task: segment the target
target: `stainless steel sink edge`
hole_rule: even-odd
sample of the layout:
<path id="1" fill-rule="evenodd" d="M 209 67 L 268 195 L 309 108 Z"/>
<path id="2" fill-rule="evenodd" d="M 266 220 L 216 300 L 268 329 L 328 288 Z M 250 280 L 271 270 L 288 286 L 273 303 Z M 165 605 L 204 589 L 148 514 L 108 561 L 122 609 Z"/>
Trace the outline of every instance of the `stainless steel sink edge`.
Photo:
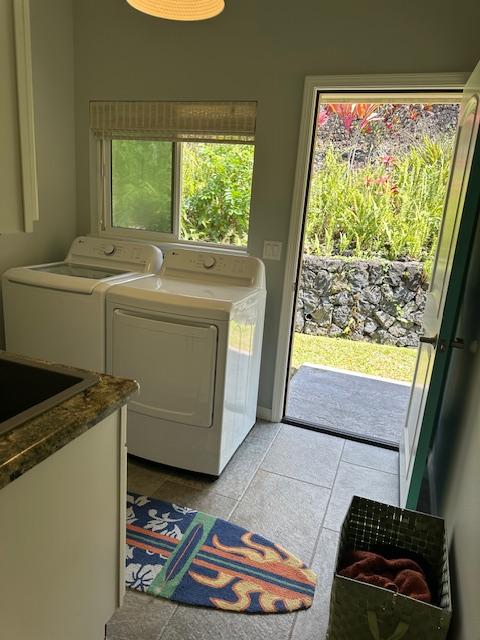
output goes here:
<path id="1" fill-rule="evenodd" d="M 29 420 L 35 418 L 97 383 L 100 378 L 99 374 L 69 367 L 57 364 L 48 363 L 31 359 L 4 351 L 0 351 L 0 359 L 38 369 L 43 369 L 79 379 L 75 384 L 43 401 L 36 404 L 8 419 L 0 423 L 0 436 L 20 426 Z"/>

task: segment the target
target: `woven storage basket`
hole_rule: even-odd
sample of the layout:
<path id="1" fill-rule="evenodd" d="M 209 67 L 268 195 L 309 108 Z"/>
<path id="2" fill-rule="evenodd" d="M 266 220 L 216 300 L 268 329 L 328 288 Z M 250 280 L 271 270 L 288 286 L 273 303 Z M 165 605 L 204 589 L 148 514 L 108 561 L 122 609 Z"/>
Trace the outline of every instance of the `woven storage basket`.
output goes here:
<path id="1" fill-rule="evenodd" d="M 446 538 L 443 519 L 383 504 L 355 496 L 346 515 L 341 532 L 332 589 L 329 625 L 327 640 L 442 640 L 446 638 L 451 616 L 451 599 Z M 419 555 L 429 564 L 432 574 L 432 582 L 437 588 L 437 593 L 432 594 L 437 606 L 430 604 L 378 587 L 340 576 L 338 572 L 344 565 L 345 554 L 353 550 L 375 550 L 384 546 L 396 547 Z"/>

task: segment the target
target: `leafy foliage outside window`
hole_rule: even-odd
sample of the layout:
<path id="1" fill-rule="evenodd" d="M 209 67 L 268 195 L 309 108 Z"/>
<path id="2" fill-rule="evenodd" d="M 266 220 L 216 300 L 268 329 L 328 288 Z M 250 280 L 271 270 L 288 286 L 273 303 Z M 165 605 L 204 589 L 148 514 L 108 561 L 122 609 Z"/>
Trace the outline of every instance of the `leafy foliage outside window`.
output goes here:
<path id="1" fill-rule="evenodd" d="M 173 234 L 173 215 L 181 215 L 180 236 L 186 240 L 247 246 L 254 149 L 252 145 L 207 143 L 181 143 L 181 165 L 182 203 L 181 212 L 173 211 L 173 189 L 180 176 L 175 173 L 173 158 L 174 143 L 158 141 L 112 140 L 112 226 L 168 234 Z"/>
<path id="2" fill-rule="evenodd" d="M 112 226 L 117 227 L 165 233 L 172 233 L 172 193 L 173 143 L 160 141 L 122 140 L 112 140 L 111 152 L 112 160 Z"/>
<path id="3" fill-rule="evenodd" d="M 428 276 L 435 253 L 442 216 L 452 156 L 458 113 L 458 105 L 400 104 L 345 104 L 324 105 L 318 113 L 316 141 L 309 195 L 305 241 L 305 252 L 326 257 L 334 255 L 356 258 L 378 258 L 390 260 L 415 260 L 423 262 Z"/>
<path id="4" fill-rule="evenodd" d="M 396 158 L 389 156 L 384 158 L 384 162 L 371 163 L 353 170 L 333 146 L 326 150 L 321 170 L 313 174 L 310 189 L 305 246 L 306 253 L 324 256 L 340 255 L 361 258 L 382 258 L 390 260 L 406 259 L 425 262 L 428 270 L 435 251 L 442 216 L 452 154 L 452 140 L 424 140 L 422 145 L 415 146 L 408 152 Z"/>
<path id="5" fill-rule="evenodd" d="M 231 144 L 182 143 L 182 166 L 183 170 L 182 195 L 181 237 L 187 240 L 246 246 L 248 238 L 249 216 L 253 167 L 254 149 L 253 145 Z"/>

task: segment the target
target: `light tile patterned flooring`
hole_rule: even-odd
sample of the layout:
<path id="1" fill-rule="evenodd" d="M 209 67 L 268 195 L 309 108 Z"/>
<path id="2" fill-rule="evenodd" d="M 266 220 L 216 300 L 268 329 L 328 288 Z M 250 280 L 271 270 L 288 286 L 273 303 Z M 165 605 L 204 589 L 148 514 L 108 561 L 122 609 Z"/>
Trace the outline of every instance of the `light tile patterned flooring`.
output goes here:
<path id="1" fill-rule="evenodd" d="M 254 616 L 216 611 L 180 605 L 127 590 L 123 607 L 118 611 L 108 625 L 108 640 L 324 640 L 327 626 L 330 588 L 339 530 L 351 497 L 355 494 L 393 504 L 399 504 L 398 453 L 287 425 L 267 423 L 258 421 L 219 479 L 215 480 L 195 474 L 131 459 L 128 466 L 128 485 L 130 490 L 207 512 L 257 532 L 286 547 L 312 566 L 318 576 L 316 595 L 312 609 L 293 614 Z"/>

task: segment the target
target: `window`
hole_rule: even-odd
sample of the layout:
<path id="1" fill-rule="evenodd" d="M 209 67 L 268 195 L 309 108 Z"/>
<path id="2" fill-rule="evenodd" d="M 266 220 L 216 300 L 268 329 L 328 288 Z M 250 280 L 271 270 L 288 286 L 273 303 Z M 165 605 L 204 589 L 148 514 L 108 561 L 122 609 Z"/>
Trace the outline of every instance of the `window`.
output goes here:
<path id="1" fill-rule="evenodd" d="M 112 140 L 110 153 L 111 199 L 111 229 L 136 230 L 171 235 L 182 240 L 208 242 L 219 244 L 243 246 L 247 244 L 254 150 L 253 145 L 210 143 L 176 143 L 161 141 L 127 140 Z"/>
<path id="2" fill-rule="evenodd" d="M 254 153 L 255 103 L 136 103 L 91 103 L 91 127 L 98 142 L 102 178 L 99 182 L 99 232 L 164 240 L 178 240 L 238 246 L 247 245 Z"/>
<path id="3" fill-rule="evenodd" d="M 137 229 L 168 234 L 173 233 L 173 188 L 174 144 L 170 142 L 134 140 L 111 140 L 111 225 L 116 228 Z"/>

